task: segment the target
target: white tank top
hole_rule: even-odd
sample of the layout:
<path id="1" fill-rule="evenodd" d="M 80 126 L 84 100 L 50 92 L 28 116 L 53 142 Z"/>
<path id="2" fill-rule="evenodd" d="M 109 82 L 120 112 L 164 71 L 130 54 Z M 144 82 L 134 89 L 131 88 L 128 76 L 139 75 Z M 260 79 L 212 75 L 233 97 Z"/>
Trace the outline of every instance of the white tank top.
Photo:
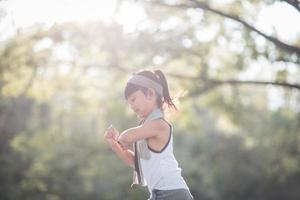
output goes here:
<path id="1" fill-rule="evenodd" d="M 183 188 L 184 189 L 189 189 L 181 174 L 181 168 L 178 167 L 178 163 L 173 153 L 173 127 L 167 122 L 170 127 L 170 134 L 169 139 L 165 147 L 159 152 L 152 149 L 148 146 L 150 154 L 150 159 L 145 159 L 141 158 L 140 161 L 143 174 L 144 180 L 147 185 L 148 189 L 150 192 L 154 189 L 164 190 L 179 189 Z"/>

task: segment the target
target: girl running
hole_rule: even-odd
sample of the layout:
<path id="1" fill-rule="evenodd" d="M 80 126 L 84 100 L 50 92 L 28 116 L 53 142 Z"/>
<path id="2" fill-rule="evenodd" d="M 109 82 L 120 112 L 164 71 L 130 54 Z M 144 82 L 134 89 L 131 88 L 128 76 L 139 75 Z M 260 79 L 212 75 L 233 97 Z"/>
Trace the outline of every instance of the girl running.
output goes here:
<path id="1" fill-rule="evenodd" d="M 134 177 L 133 184 L 139 184 L 147 187 L 151 195 L 148 200 L 192 200 L 193 198 L 186 183 L 181 174 L 181 168 L 178 167 L 178 163 L 173 153 L 173 127 L 164 117 L 163 108 L 165 104 L 170 108 L 177 109 L 170 97 L 167 81 L 161 70 L 150 71 L 144 70 L 134 74 L 127 82 L 124 93 L 125 97 L 132 109 L 141 120 L 139 126 L 133 127 L 126 130 L 119 134 L 118 130 L 112 127 L 108 128 L 104 135 L 106 140 L 111 146 L 112 150 L 128 165 L 134 169 Z"/>

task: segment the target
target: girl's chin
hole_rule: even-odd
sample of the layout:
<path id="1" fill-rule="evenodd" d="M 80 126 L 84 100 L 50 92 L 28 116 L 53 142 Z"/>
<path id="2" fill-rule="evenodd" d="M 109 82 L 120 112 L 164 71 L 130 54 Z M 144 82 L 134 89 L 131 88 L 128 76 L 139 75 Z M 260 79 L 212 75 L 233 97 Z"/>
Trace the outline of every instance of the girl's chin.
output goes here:
<path id="1" fill-rule="evenodd" d="M 134 113 L 138 116 L 137 117 L 141 119 L 145 117 L 144 116 L 142 113 L 138 112 Z"/>
<path id="2" fill-rule="evenodd" d="M 143 118 L 143 115 L 139 114 L 141 113 L 136 113 L 137 117 L 139 118 Z"/>

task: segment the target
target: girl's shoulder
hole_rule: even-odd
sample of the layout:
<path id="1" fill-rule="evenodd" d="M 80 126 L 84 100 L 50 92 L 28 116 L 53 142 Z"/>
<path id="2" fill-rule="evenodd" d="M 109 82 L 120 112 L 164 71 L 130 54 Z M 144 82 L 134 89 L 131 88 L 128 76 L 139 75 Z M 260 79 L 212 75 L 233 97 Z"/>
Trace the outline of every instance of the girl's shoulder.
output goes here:
<path id="1" fill-rule="evenodd" d="M 145 126 L 143 127 L 153 129 L 164 131 L 169 131 L 171 127 L 171 125 L 167 120 L 163 118 L 158 118 L 160 119 L 149 120 L 151 121 L 147 121 L 141 126 Z"/>

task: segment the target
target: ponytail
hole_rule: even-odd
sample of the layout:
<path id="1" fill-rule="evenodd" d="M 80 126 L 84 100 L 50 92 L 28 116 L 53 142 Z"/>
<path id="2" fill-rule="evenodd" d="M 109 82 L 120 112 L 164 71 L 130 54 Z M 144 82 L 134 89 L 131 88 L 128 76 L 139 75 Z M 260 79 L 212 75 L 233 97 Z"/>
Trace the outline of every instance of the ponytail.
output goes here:
<path id="1" fill-rule="evenodd" d="M 166 79 L 162 71 L 160 70 L 155 70 L 154 73 L 156 75 L 159 82 L 162 85 L 163 89 L 163 103 L 166 103 L 167 104 L 169 108 L 174 108 L 176 111 L 177 109 L 170 96 L 169 90 L 168 88 L 168 84 Z"/>

